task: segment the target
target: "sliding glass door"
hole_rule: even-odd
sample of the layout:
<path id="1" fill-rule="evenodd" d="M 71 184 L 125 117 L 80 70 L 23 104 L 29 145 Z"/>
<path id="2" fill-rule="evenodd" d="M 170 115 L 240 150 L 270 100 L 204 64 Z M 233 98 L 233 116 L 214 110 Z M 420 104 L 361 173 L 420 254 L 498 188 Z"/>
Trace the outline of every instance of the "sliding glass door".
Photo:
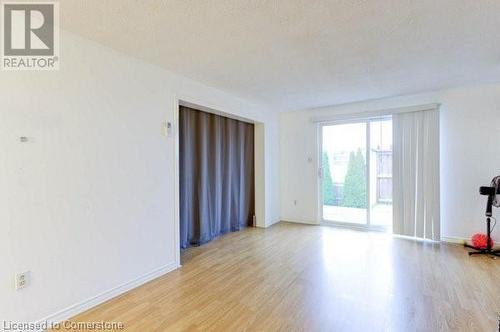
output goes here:
<path id="1" fill-rule="evenodd" d="M 323 221 L 388 229 L 392 226 L 392 120 L 387 118 L 346 123 L 326 124 L 321 126 L 321 147 L 320 192 L 321 202 L 320 207 Z"/>
<path id="2" fill-rule="evenodd" d="M 382 227 L 389 230 L 392 229 L 392 135 L 392 119 L 385 119 L 383 120 L 374 120 L 369 122 L 370 140 L 370 168 L 369 172 L 370 186 L 369 200 L 370 212 L 370 225 Z"/>
<path id="3" fill-rule="evenodd" d="M 357 224 L 367 224 L 367 177 L 366 168 L 367 126 L 366 122 L 342 124 L 323 126 L 322 135 L 322 181 L 323 219 L 337 222 Z"/>

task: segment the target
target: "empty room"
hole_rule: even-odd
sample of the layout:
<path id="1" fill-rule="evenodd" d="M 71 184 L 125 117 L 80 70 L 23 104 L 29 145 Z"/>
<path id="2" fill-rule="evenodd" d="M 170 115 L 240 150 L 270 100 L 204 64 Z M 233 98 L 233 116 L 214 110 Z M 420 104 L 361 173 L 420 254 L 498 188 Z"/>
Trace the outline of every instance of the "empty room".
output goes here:
<path id="1" fill-rule="evenodd" d="M 500 0 L 266 1 L 218 0 L 58 0 L 31 1 L 1 0 L 0 7 L 0 331 L 400 331 L 500 331 L 500 226 L 496 225 L 500 210 Z"/>

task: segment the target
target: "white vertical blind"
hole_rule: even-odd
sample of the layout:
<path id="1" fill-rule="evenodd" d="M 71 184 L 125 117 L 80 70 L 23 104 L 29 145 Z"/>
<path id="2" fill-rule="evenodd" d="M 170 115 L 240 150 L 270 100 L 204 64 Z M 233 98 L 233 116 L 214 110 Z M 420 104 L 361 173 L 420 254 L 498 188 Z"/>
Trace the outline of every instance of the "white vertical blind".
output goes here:
<path id="1" fill-rule="evenodd" d="M 393 115 L 393 233 L 398 234 L 434 240 L 440 240 L 439 156 L 439 114 L 438 109 L 394 114 Z"/>

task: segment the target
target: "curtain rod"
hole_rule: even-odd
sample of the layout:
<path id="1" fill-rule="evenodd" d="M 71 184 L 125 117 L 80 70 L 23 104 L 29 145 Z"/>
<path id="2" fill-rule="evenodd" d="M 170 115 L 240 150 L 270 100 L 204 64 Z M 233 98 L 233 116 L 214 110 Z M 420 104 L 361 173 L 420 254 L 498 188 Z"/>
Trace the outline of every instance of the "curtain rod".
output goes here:
<path id="1" fill-rule="evenodd" d="M 370 111 L 351 113 L 334 114 L 330 115 L 322 116 L 314 116 L 310 118 L 310 122 L 316 123 L 334 121 L 345 120 L 366 119 L 386 116 L 394 114 L 410 112 L 422 111 L 431 110 L 438 110 L 441 104 L 435 103 L 431 103 L 433 104 L 417 105 L 402 107 L 392 108 Z"/>
<path id="2" fill-rule="evenodd" d="M 207 113 L 213 114 L 224 117 L 232 119 L 251 124 L 256 124 L 256 121 L 230 113 L 227 113 L 216 109 L 186 101 L 179 99 L 178 101 L 178 105 L 181 106 L 201 111 Z"/>

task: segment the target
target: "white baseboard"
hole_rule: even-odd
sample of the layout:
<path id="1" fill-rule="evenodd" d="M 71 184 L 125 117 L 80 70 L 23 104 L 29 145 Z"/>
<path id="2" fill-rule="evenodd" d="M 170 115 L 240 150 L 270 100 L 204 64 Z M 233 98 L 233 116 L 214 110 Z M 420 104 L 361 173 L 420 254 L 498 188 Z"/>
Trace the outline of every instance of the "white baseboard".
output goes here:
<path id="1" fill-rule="evenodd" d="M 442 238 L 441 236 L 441 241 L 447 243 L 458 244 L 462 245 L 470 242 L 470 240 L 465 238 L 457 237 L 443 236 Z"/>
<path id="2" fill-rule="evenodd" d="M 279 219 L 273 221 L 267 225 L 266 224 L 266 228 L 267 228 L 280 222 L 282 221 Z"/>
<path id="3" fill-rule="evenodd" d="M 39 323 L 48 322 L 55 323 L 59 323 L 69 319 L 81 313 L 124 293 L 140 286 L 180 267 L 177 262 L 173 262 L 164 266 L 154 270 L 142 276 L 113 288 L 81 302 L 77 303 L 46 317 L 43 319 L 39 320 Z"/>
<path id="4" fill-rule="evenodd" d="M 286 219 L 281 219 L 281 221 L 286 222 L 302 224 L 311 225 L 320 225 L 317 222 L 313 221 L 308 221 L 300 220 L 300 221 L 288 218 L 284 218 Z"/>
<path id="5" fill-rule="evenodd" d="M 255 225 L 255 227 L 259 228 L 263 228 L 263 229 L 271 227 L 271 226 L 276 224 L 282 221 L 278 219 L 279 220 L 272 221 L 271 223 L 264 225 Z"/>
<path id="6" fill-rule="evenodd" d="M 441 242 L 454 244 L 458 244 L 462 245 L 466 243 L 471 245 L 471 243 L 470 239 L 459 237 L 446 236 L 442 236 L 441 238 Z M 307 221 L 302 220 L 300 221 L 288 218 L 286 218 L 281 220 L 281 221 L 286 222 L 302 224 L 311 225 L 318 225 L 318 223 L 317 222 Z M 352 228 L 350 225 L 347 227 Z M 414 238 L 408 237 L 409 238 L 413 239 Z"/>

